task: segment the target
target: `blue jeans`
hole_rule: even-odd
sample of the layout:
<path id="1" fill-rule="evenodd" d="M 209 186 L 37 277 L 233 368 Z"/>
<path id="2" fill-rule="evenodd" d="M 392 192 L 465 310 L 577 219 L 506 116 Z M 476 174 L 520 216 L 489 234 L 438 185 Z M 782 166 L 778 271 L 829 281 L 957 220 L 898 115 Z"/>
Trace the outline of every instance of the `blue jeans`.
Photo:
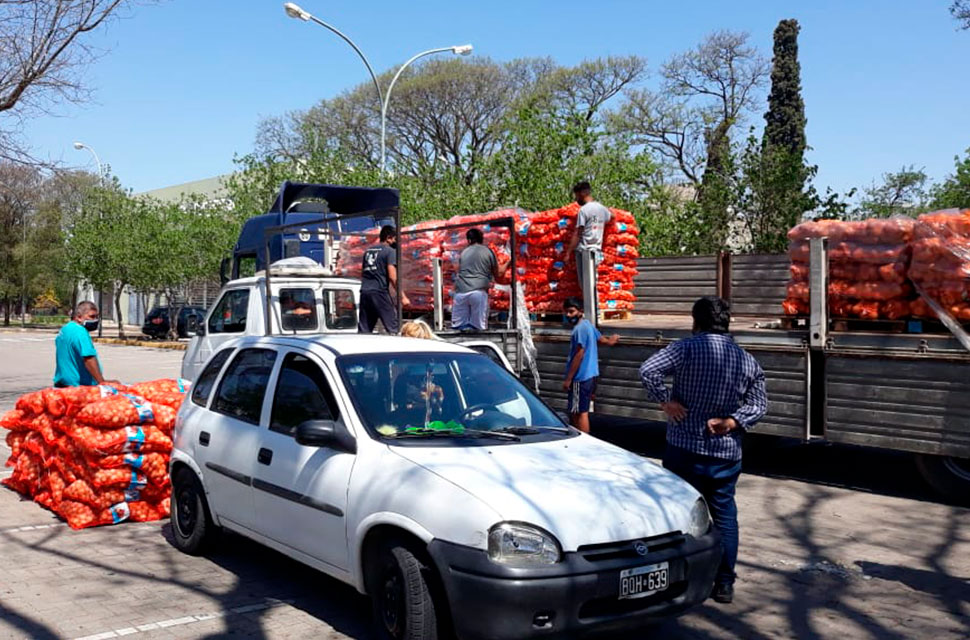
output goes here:
<path id="1" fill-rule="evenodd" d="M 739 544 L 739 531 L 735 498 L 736 485 L 741 469 L 741 461 L 729 460 L 698 454 L 667 444 L 663 459 L 663 466 L 691 484 L 706 500 L 710 509 L 714 525 L 720 534 L 723 551 L 722 559 L 716 577 L 716 584 L 733 584 L 736 576 L 735 570 Z"/>

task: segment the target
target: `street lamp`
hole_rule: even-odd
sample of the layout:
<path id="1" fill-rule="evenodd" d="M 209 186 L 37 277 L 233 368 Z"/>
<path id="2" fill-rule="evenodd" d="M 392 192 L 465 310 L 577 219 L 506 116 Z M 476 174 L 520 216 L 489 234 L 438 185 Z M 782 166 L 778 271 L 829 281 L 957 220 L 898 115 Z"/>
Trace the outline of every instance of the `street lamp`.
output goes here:
<path id="1" fill-rule="evenodd" d="M 388 87 L 387 95 L 383 94 L 373 69 L 361 50 L 350 38 L 331 25 L 319 19 L 292 2 L 286 2 L 283 8 L 289 17 L 306 21 L 312 21 L 328 29 L 343 39 L 355 50 L 366 66 L 374 83 L 379 99 L 381 123 L 381 143 L 380 174 L 384 176 L 386 160 L 386 118 L 389 101 L 392 89 L 398 78 L 405 69 L 416 60 L 425 56 L 449 51 L 457 55 L 468 55 L 474 50 L 471 44 L 437 48 L 422 52 L 412 57 L 399 68 Z"/>
<path id="2" fill-rule="evenodd" d="M 81 142 L 75 141 L 72 146 L 77 150 L 87 149 L 94 157 L 98 168 L 99 184 L 103 187 L 104 183 L 102 164 L 95 150 Z"/>
<path id="3" fill-rule="evenodd" d="M 383 103 L 383 94 L 375 72 L 366 57 L 358 46 L 346 35 L 333 26 L 319 19 L 292 2 L 288 2 L 284 4 L 284 9 L 288 17 L 305 21 L 312 21 L 319 25 L 324 27 L 336 34 L 351 46 L 364 63 L 371 77 L 378 95 L 379 103 Z"/>
<path id="4" fill-rule="evenodd" d="M 398 79 L 406 68 L 421 57 L 450 51 L 456 55 L 466 56 L 471 54 L 474 47 L 470 44 L 453 46 L 431 49 L 414 55 L 399 68 L 392 79 L 384 98 L 381 110 L 381 153 L 380 172 L 382 176 L 385 170 L 386 156 L 386 122 L 389 103 L 393 88 Z"/>
<path id="5" fill-rule="evenodd" d="M 87 149 L 94 157 L 98 168 L 99 183 L 102 188 L 104 187 L 104 178 L 101 161 L 94 149 L 79 141 L 75 141 L 72 146 L 77 150 Z M 97 295 L 97 301 L 99 314 L 103 314 L 103 294 L 99 285 Z M 102 337 L 103 323 L 99 321 L 98 330 L 98 338 Z M 119 323 L 122 321 L 119 317 Z M 99 210 L 99 218 L 101 213 Z"/>

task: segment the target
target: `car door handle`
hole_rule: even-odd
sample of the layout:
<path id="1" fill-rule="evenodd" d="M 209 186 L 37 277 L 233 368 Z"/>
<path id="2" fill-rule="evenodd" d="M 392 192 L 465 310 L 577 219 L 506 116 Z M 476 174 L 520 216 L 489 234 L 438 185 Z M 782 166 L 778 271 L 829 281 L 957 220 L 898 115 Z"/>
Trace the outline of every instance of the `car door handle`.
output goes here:
<path id="1" fill-rule="evenodd" d="M 258 453 L 257 460 L 260 464 L 269 465 L 271 464 L 273 453 L 271 449 L 261 448 Z"/>
<path id="2" fill-rule="evenodd" d="M 199 441 L 200 445 L 204 446 L 208 446 L 210 441 L 210 434 L 205 431 L 201 431 L 199 435 Z"/>

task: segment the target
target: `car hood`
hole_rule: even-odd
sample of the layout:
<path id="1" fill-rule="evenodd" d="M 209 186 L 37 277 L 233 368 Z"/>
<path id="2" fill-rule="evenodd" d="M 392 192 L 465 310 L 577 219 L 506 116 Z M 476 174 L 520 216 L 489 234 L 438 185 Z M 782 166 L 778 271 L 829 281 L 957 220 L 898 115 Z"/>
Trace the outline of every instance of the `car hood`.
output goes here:
<path id="1" fill-rule="evenodd" d="M 670 472 L 642 457 L 589 436 L 583 436 L 546 442 L 474 447 L 452 447 L 396 446 L 391 448 L 399 455 L 460 487 L 498 512 L 503 520 L 524 522 L 540 526 L 557 536 L 565 551 L 575 551 L 580 545 L 598 544 L 654 536 L 677 530 L 686 531 L 693 505 L 699 495 L 691 486 Z"/>

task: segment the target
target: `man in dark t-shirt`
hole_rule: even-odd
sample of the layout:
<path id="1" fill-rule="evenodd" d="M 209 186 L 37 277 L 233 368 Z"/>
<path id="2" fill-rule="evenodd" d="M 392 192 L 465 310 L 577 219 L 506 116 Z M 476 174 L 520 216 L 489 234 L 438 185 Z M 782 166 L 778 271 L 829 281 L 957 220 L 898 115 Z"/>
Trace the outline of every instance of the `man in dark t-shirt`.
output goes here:
<path id="1" fill-rule="evenodd" d="M 379 318 L 388 333 L 396 334 L 398 330 L 398 322 L 397 309 L 390 295 L 389 289 L 397 287 L 396 243 L 397 235 L 393 226 L 387 224 L 381 228 L 379 244 L 366 250 L 363 258 L 358 329 L 359 333 L 372 333 Z M 401 298 L 404 305 L 409 305 L 408 297 L 402 293 Z"/>

